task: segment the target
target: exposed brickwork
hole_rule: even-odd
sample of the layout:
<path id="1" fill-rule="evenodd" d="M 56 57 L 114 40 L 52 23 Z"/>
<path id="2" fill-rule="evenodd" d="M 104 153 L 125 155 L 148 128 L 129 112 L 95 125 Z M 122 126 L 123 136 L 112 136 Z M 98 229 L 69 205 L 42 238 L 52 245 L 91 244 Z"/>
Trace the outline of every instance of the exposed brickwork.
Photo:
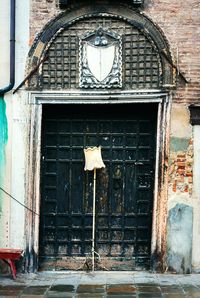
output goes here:
<path id="1" fill-rule="evenodd" d="M 200 101 L 200 29 L 200 0 L 194 0 L 189 1 L 181 0 L 177 1 L 165 0 L 147 0 L 146 3 L 145 13 L 162 29 L 169 42 L 173 57 L 175 63 L 188 81 L 190 83 L 185 84 L 183 80 L 180 81 L 177 91 L 175 92 L 174 101 L 189 103 Z"/>
<path id="2" fill-rule="evenodd" d="M 174 192 L 188 193 L 191 195 L 192 191 L 193 177 L 192 164 L 193 166 L 193 141 L 192 138 L 189 142 L 187 151 L 185 153 L 184 151 L 174 152 L 171 153 L 171 162 L 169 174 L 169 185 L 170 189 Z"/>
<path id="3" fill-rule="evenodd" d="M 42 29 L 50 20 L 54 18 L 61 12 L 59 9 L 58 4 L 58 0 L 32 0 L 31 2 L 30 21 L 30 44 L 31 46 L 38 33 L 40 33 Z"/>
<path id="4" fill-rule="evenodd" d="M 164 33 L 169 42 L 174 62 L 185 77 L 189 83 L 185 83 L 182 78 L 179 80 L 178 87 L 175 92 L 174 97 L 174 102 L 190 103 L 194 103 L 200 100 L 200 60 L 199 56 L 200 50 L 200 19 L 199 15 L 200 9 L 200 0 L 194 0 L 188 1 L 184 0 L 175 1 L 167 0 L 145 0 L 144 13 L 153 20 L 153 22 L 159 26 Z M 30 45 L 32 44 L 34 39 L 48 21 L 52 19 L 61 12 L 58 6 L 58 0 L 31 0 L 30 25 Z"/>

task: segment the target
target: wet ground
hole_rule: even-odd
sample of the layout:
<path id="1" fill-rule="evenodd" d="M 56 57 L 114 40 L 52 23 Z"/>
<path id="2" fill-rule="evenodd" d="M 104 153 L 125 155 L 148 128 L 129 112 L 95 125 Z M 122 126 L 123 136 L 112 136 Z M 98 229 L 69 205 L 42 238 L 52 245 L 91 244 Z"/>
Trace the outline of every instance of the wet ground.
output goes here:
<path id="1" fill-rule="evenodd" d="M 184 298 L 182 297 L 200 298 L 200 274 L 185 275 L 161 274 L 153 274 L 146 272 L 107 272 L 102 272 L 89 273 L 81 272 L 71 272 L 59 273 L 49 272 L 25 275 L 19 275 L 15 281 L 9 276 L 0 276 L 0 298 L 7 297 L 14 297 L 33 298 L 48 297 L 63 298 L 74 297 L 101 298 L 106 297 L 115 298 L 127 298 L 131 297 L 140 298 Z"/>

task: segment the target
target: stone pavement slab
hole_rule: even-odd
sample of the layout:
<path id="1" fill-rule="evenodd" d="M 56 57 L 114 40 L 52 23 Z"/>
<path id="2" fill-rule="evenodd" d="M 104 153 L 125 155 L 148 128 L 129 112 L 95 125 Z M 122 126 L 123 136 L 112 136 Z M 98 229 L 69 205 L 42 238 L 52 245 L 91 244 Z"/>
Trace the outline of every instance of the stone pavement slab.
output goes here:
<path id="1" fill-rule="evenodd" d="M 12 280 L 10 276 L 0 276 L 0 298 L 14 298 L 18 297 L 25 298 L 69 298 L 67 297 L 74 298 L 129 298 L 131 297 L 136 298 L 200 298 L 200 274 L 183 275 L 167 274 L 155 274 L 147 272 L 101 272 L 92 272 L 88 273 L 84 272 L 71 272 L 45 272 L 36 274 L 18 275 L 17 280 Z"/>

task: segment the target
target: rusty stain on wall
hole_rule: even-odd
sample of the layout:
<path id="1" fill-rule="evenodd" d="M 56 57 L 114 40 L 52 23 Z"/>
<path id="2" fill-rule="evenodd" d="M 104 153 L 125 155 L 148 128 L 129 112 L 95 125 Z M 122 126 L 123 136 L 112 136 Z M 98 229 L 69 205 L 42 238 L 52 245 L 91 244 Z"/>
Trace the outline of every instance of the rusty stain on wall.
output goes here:
<path id="1" fill-rule="evenodd" d="M 187 193 L 190 195 L 192 194 L 193 176 L 193 172 L 192 168 L 193 164 L 193 140 L 192 138 L 188 140 L 188 146 L 186 151 L 171 152 L 171 160 L 169 172 L 169 189 L 173 191 L 171 192 L 178 193 Z"/>

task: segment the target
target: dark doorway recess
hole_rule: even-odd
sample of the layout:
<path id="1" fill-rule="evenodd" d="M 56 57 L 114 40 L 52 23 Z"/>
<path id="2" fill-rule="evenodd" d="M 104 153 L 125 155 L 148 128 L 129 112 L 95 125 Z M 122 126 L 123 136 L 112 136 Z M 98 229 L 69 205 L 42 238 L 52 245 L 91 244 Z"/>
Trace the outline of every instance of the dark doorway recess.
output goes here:
<path id="1" fill-rule="evenodd" d="M 81 267 L 87 254 L 91 254 L 93 172 L 84 172 L 84 156 L 83 149 L 90 146 L 102 146 L 102 155 L 106 168 L 97 171 L 96 216 L 96 238 L 95 249 L 101 257 L 101 264 L 110 270 L 125 270 L 148 269 L 150 264 L 153 195 L 156 137 L 157 104 L 119 104 L 79 105 L 43 105 L 41 162 L 41 200 L 39 264 L 41 270 L 53 269 L 58 270 L 75 270 Z"/>

